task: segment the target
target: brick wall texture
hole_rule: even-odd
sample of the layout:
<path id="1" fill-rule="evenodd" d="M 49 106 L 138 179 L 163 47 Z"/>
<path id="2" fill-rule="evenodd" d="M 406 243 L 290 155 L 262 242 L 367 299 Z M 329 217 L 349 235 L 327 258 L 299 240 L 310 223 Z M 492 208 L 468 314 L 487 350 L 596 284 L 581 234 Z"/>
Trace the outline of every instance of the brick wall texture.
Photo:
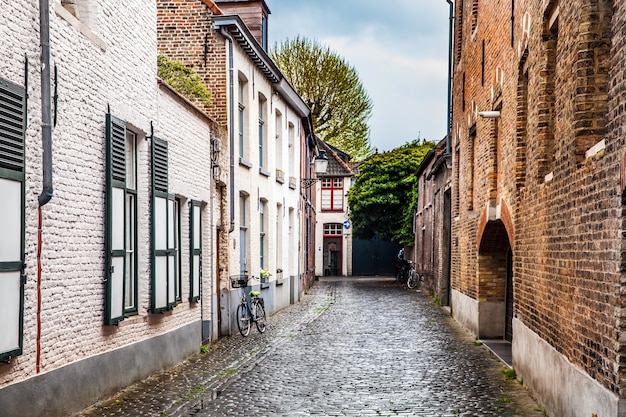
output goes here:
<path id="1" fill-rule="evenodd" d="M 90 28 L 71 17 L 59 3 L 51 1 L 51 56 L 58 70 L 58 90 L 57 123 L 53 130 L 53 173 L 54 197 L 42 208 L 41 297 L 41 338 L 37 342 L 37 254 L 38 196 L 41 191 L 41 120 L 39 78 L 39 46 L 38 8 L 31 2 L 8 2 L 0 18 L 0 38 L 6 40 L 0 50 L 0 77 L 24 86 L 24 56 L 30 61 L 29 76 L 28 126 L 26 132 L 26 277 L 24 311 L 23 354 L 0 366 L 0 388 L 80 360 L 160 335 L 200 320 L 200 309 L 186 302 L 189 284 L 183 279 L 183 302 L 172 311 L 161 315 L 149 315 L 150 275 L 150 173 L 149 137 L 152 121 L 157 135 L 170 142 L 169 168 L 170 192 L 178 195 L 185 202 L 192 199 L 210 202 L 211 183 L 206 163 L 209 157 L 208 143 L 215 128 L 214 122 L 189 107 L 177 96 L 158 88 L 156 73 L 156 4 L 132 1 L 116 4 L 96 1 L 98 18 Z M 138 214 L 138 315 L 126 319 L 118 326 L 104 326 L 105 115 L 109 107 L 113 115 L 127 122 L 127 128 L 138 134 L 137 189 Z M 211 228 L 206 214 L 202 229 L 206 251 L 203 266 L 206 276 L 211 276 L 212 264 L 209 255 Z M 182 268 L 187 273 L 188 207 L 182 205 Z M 211 298 L 207 297 L 205 304 L 210 309 Z"/>
<path id="2" fill-rule="evenodd" d="M 456 1 L 455 37 L 453 143 L 455 191 L 453 205 L 452 288 L 480 302 L 504 299 L 506 264 L 503 254 L 512 249 L 514 316 L 597 382 L 620 398 L 626 398 L 624 320 L 626 316 L 623 286 L 625 274 L 623 215 L 624 211 L 624 122 L 624 86 L 626 4 L 606 0 L 562 1 L 549 0 L 504 2 L 494 0 Z M 481 118 L 477 112 L 499 110 L 502 117 L 495 119 Z"/>

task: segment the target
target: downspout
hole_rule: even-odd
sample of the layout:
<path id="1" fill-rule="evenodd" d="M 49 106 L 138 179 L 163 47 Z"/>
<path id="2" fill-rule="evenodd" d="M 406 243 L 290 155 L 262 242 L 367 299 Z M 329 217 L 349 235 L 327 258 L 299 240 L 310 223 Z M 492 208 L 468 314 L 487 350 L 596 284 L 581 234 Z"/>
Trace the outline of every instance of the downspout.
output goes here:
<path id="1" fill-rule="evenodd" d="M 43 188 L 38 200 L 39 204 L 38 213 L 37 268 L 37 314 L 36 337 L 36 374 L 40 373 L 41 369 L 41 321 L 42 299 L 41 287 L 42 277 L 42 266 L 41 261 L 43 226 L 42 207 L 49 202 L 53 195 L 52 178 L 52 126 L 50 74 L 50 44 L 49 0 L 40 0 L 40 35 L 41 57 L 41 88 L 42 134 L 42 160 Z"/>
<path id="2" fill-rule="evenodd" d="M 229 139 L 229 148 L 230 164 L 229 168 L 230 202 L 230 227 L 228 231 L 229 234 L 233 232 L 235 227 L 235 221 L 234 204 L 235 196 L 234 173 L 234 149 L 235 145 L 234 132 L 234 75 L 233 40 L 223 27 L 219 31 L 229 43 L 228 53 L 229 79 L 229 119 L 228 123 Z"/>
<path id="3" fill-rule="evenodd" d="M 49 0 L 40 0 L 40 31 L 41 53 L 41 95 L 42 117 L 42 151 L 43 188 L 39 198 L 39 207 L 43 206 L 50 201 L 53 195 L 52 176 L 52 126 L 50 68 L 50 45 Z"/>
<path id="4" fill-rule="evenodd" d="M 452 68 L 453 46 L 453 34 L 454 12 L 454 7 L 453 0 L 446 0 L 450 6 L 449 15 L 449 35 L 448 58 L 448 98 L 447 121 L 446 150 L 445 155 L 451 155 L 451 141 L 450 137 L 451 133 L 452 113 L 452 104 L 453 106 L 452 97 Z"/>

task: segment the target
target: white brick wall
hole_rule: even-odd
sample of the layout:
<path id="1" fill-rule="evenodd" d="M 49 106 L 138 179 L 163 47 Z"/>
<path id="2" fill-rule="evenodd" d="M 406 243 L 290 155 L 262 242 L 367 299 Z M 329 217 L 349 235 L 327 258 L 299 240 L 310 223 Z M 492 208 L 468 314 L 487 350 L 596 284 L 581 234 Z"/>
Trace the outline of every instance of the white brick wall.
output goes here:
<path id="1" fill-rule="evenodd" d="M 235 150 L 235 229 L 229 236 L 229 263 L 230 275 L 240 274 L 240 192 L 248 193 L 248 258 L 247 269 L 250 276 L 260 277 L 260 225 L 259 202 L 261 198 L 267 200 L 265 216 L 266 222 L 266 239 L 265 266 L 272 273 L 271 280 L 276 280 L 276 270 L 278 266 L 283 268 L 285 277 L 298 274 L 298 261 L 300 253 L 294 237 L 298 232 L 297 222 L 293 226 L 291 243 L 289 237 L 289 210 L 293 209 L 297 213 L 299 205 L 299 172 L 289 172 L 289 156 L 288 123 L 295 125 L 294 156 L 295 162 L 300 160 L 299 138 L 300 120 L 295 111 L 284 99 L 274 93 L 272 85 L 243 52 L 236 44 L 234 58 L 235 74 L 242 73 L 248 80 L 246 110 L 248 114 L 245 130 L 248 134 L 248 145 L 246 161 L 252 164 L 251 168 L 238 164 L 239 144 L 237 136 L 239 123 L 236 111 L 234 124 L 236 133 Z M 267 136 L 265 146 L 269 147 L 267 152 L 268 160 L 264 165 L 263 170 L 270 173 L 269 177 L 259 173 L 259 93 L 267 98 L 265 123 Z M 282 204 L 282 253 L 277 257 L 275 250 L 277 227 L 277 204 Z M 276 181 L 277 155 L 282 152 L 282 168 L 285 173 L 285 181 L 282 185 Z M 282 149 L 276 149 L 276 128 L 282 129 Z M 296 189 L 289 189 L 289 175 L 298 178 Z M 276 126 L 276 108 L 282 113 L 282 126 Z M 299 169 L 299 162 L 292 165 Z"/>
<path id="2" fill-rule="evenodd" d="M 183 303 L 172 312 L 161 315 L 148 315 L 150 280 L 150 203 L 149 140 L 138 140 L 138 198 L 139 315 L 125 320 L 118 326 L 103 326 L 104 286 L 103 282 L 104 250 L 105 115 L 109 106 L 113 115 L 126 121 L 129 128 L 145 138 L 150 133 L 150 122 L 154 120 L 155 132 L 170 143 L 170 189 L 181 197 L 209 202 L 211 183 L 208 167 L 208 147 L 210 131 L 206 120 L 183 106 L 168 93 L 159 92 L 156 80 L 156 4 L 143 1 L 108 2 L 101 0 L 90 0 L 90 10 L 97 10 L 97 16 L 89 15 L 90 28 L 68 15 L 57 0 L 51 0 L 51 59 L 58 69 L 58 122 L 53 131 L 53 173 L 54 197 L 43 209 L 41 294 L 41 372 L 48 372 L 86 357 L 109 351 L 177 328 L 200 318 L 200 309 L 188 306 L 188 207 L 183 205 L 183 285 Z M 39 76 L 39 11 L 36 2 L 21 0 L 6 3 L 0 16 L 0 39 L 12 39 L 0 47 L 0 77 L 24 85 L 24 54 L 30 59 L 27 146 L 26 215 L 26 271 L 28 278 L 25 290 L 24 326 L 24 353 L 9 364 L 0 364 L 0 388 L 36 375 L 37 283 L 37 198 L 41 190 L 41 146 Z M 210 216 L 204 215 L 203 226 L 205 248 L 210 248 Z M 205 282 L 210 282 L 212 264 L 209 250 L 204 251 Z"/>

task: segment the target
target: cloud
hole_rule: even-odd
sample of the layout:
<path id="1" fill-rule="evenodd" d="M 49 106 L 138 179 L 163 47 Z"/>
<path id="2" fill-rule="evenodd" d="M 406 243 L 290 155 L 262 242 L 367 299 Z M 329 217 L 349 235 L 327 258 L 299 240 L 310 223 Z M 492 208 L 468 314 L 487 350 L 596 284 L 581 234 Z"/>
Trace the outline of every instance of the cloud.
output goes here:
<path id="1" fill-rule="evenodd" d="M 449 6 L 445 0 L 339 0 L 266 0 L 272 12 L 270 19 L 270 36 L 272 40 L 280 41 L 300 35 L 317 41 L 328 46 L 348 61 L 357 71 L 374 104 L 373 114 L 370 120 L 372 146 L 381 150 L 389 150 L 419 137 L 437 141 L 445 136 L 447 105 L 448 18 Z"/>

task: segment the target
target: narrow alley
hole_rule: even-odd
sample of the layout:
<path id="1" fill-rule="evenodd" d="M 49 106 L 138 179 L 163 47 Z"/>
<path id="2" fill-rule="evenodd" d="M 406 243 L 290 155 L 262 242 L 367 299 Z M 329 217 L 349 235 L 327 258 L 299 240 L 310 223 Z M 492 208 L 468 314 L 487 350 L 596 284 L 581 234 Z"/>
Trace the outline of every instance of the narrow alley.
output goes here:
<path id="1" fill-rule="evenodd" d="M 111 416 L 308 416 L 381 416 L 541 416 L 542 412 L 517 381 L 507 380 L 502 372 L 506 367 L 483 346 L 478 343 L 425 295 L 402 287 L 391 278 L 357 278 L 322 278 L 305 296 L 302 302 L 288 307 L 270 318 L 267 331 L 260 335 L 255 329 L 247 339 L 237 335 L 219 340 L 205 353 L 200 353 L 182 365 L 126 389 L 112 398 L 77 415 L 81 417 Z"/>

